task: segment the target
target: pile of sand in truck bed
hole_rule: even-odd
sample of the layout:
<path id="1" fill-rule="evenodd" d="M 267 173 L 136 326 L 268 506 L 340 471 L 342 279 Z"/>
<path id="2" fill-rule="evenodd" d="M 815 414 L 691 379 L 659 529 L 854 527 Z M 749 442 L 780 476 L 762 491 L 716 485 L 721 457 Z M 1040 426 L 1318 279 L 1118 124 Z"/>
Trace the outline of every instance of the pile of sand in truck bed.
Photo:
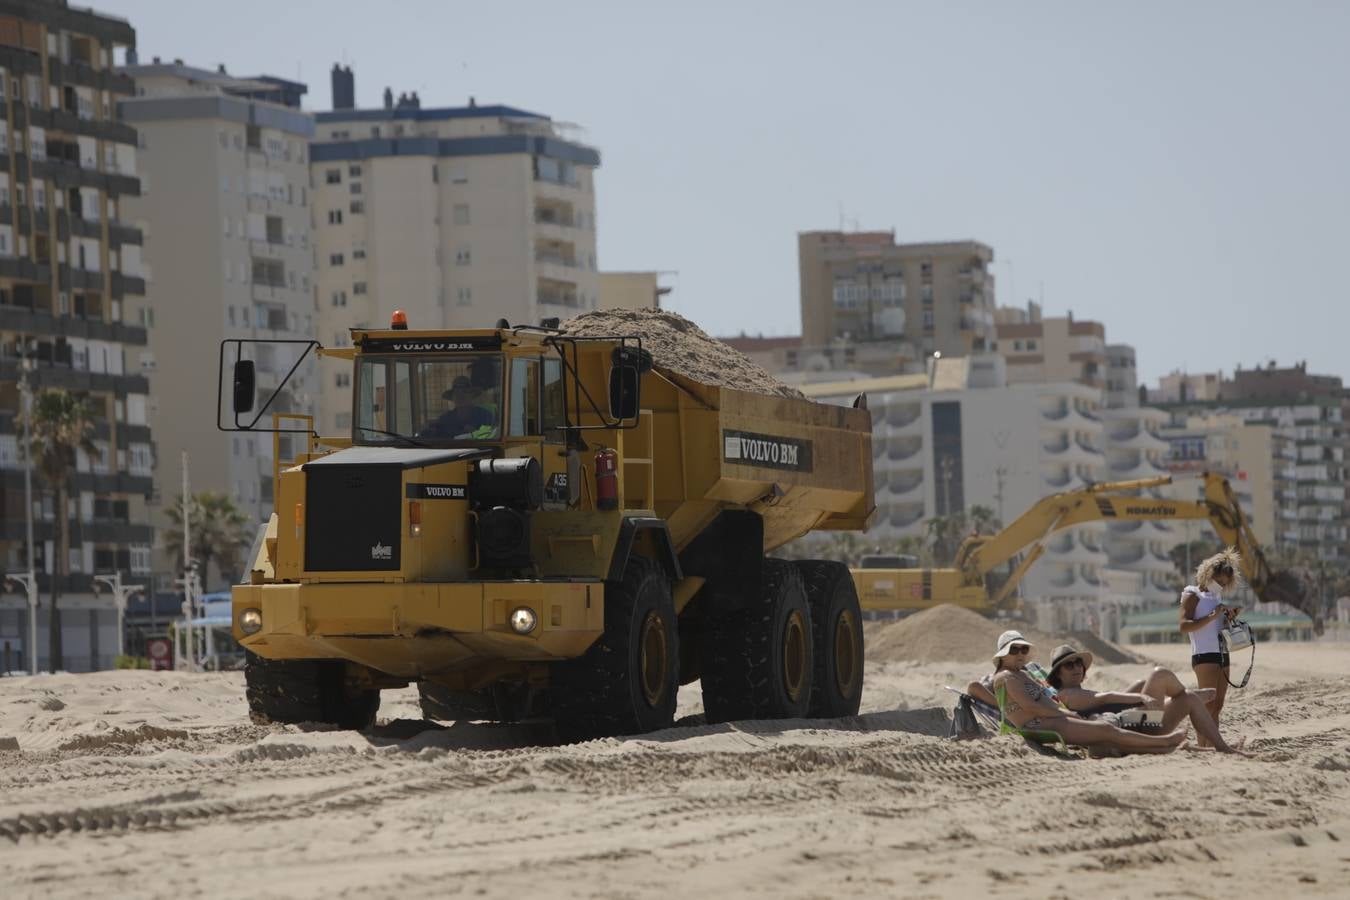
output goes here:
<path id="1" fill-rule="evenodd" d="M 1095 662 L 1105 664 L 1133 664 L 1143 661 L 1144 657 L 1088 632 L 1071 632 L 1059 635 L 1048 635 L 1015 620 L 993 621 L 971 610 L 948 604 L 943 604 L 894 621 L 868 623 L 865 627 L 866 656 L 869 661 L 888 662 L 944 662 L 981 663 L 991 660 L 1000 634 L 1007 629 L 1019 630 L 1034 647 L 1033 658 L 1047 667 L 1055 648 L 1062 644 L 1069 644 L 1078 650 L 1092 653 Z"/>
<path id="2" fill-rule="evenodd" d="M 587 312 L 562 323 L 561 328 L 567 334 L 579 336 L 628 336 L 640 338 L 644 349 L 652 353 L 657 368 L 682 375 L 699 383 L 785 397 L 802 397 L 800 392 L 776 379 L 742 353 L 708 335 L 692 322 L 673 312 L 655 309 L 618 309 Z"/>

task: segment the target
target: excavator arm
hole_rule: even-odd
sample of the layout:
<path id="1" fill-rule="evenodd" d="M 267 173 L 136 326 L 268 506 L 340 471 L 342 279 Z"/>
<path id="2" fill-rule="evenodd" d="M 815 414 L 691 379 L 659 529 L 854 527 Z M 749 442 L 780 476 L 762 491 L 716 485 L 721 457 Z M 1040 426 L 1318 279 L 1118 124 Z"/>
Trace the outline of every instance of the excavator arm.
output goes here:
<path id="1" fill-rule="evenodd" d="M 1222 542 L 1240 552 L 1245 579 L 1262 602 L 1282 602 L 1310 615 L 1319 634 L 1322 628 L 1320 612 L 1313 608 L 1300 583 L 1291 572 L 1273 573 L 1227 480 L 1219 474 L 1205 473 L 1204 500 L 1172 500 L 1139 495 L 1135 493 L 1172 483 L 1170 476 L 1119 482 L 1101 483 L 1043 498 L 1004 530 L 993 536 L 971 536 L 961 545 L 955 564 L 969 583 L 983 583 L 987 574 L 1025 551 L 1025 556 L 990 602 L 996 608 L 1008 600 L 1020 579 L 1044 550 L 1044 541 L 1055 532 L 1092 521 L 1209 520 Z"/>

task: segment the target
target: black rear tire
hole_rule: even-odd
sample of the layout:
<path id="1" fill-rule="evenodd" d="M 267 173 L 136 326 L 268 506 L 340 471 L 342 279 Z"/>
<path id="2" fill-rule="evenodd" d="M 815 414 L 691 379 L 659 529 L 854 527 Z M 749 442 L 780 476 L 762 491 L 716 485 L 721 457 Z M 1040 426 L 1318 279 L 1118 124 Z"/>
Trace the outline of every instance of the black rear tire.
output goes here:
<path id="1" fill-rule="evenodd" d="M 702 640 L 702 685 L 705 714 L 709 724 L 746 719 L 805 718 L 810 706 L 814 670 L 811 612 L 799 570 L 789 562 L 775 559 L 765 559 L 761 595 L 747 600 L 743 609 L 709 616 L 709 627 Z"/>
<path id="2" fill-rule="evenodd" d="M 559 737 L 565 741 L 650 732 L 672 726 L 679 683 L 679 644 L 677 618 L 667 577 L 661 567 L 651 560 L 634 554 L 629 560 L 621 582 L 607 582 L 604 601 L 605 632 L 581 658 L 558 664 L 554 673 L 556 722 Z"/>
<path id="3" fill-rule="evenodd" d="M 365 730 L 373 724 L 379 707 L 380 695 L 378 690 L 354 688 L 346 683 L 344 662 L 328 660 L 271 660 L 246 650 L 245 663 L 246 694 L 252 721 L 259 724 L 275 723 L 292 724 L 315 722 L 334 725 L 346 730 Z"/>
<path id="4" fill-rule="evenodd" d="M 855 584 L 847 566 L 836 561 L 804 560 L 795 563 L 803 578 L 812 615 L 814 656 L 814 680 L 809 715 L 814 718 L 834 718 L 857 715 L 862 697 L 864 676 L 864 649 L 861 613 Z"/>

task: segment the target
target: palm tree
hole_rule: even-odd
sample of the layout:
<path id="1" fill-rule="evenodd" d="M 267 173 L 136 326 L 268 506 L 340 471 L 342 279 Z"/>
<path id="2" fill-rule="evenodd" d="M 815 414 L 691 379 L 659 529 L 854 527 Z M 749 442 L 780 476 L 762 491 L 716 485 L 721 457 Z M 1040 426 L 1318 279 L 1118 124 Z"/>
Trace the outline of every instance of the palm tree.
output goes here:
<path id="1" fill-rule="evenodd" d="M 36 397 L 28 424 L 33 458 L 40 475 L 54 491 L 56 496 L 57 550 L 50 587 L 49 664 L 53 672 L 62 667 L 61 625 L 58 604 L 61 583 L 68 574 L 69 558 L 69 525 L 68 502 L 71 475 L 76 469 L 77 451 L 81 450 L 92 457 L 100 453 L 93 442 L 94 426 L 89 409 L 84 400 L 65 390 L 48 388 Z"/>
<path id="2" fill-rule="evenodd" d="M 227 494 L 213 491 L 203 491 L 193 495 L 189 505 L 192 545 L 190 557 L 197 561 L 204 582 L 209 580 L 209 566 L 213 560 L 222 576 L 238 571 L 241 555 L 251 544 L 253 536 L 248 519 Z M 165 532 L 165 547 L 177 558 L 180 569 L 184 568 L 182 519 L 183 499 L 181 494 L 167 512 L 174 526 Z"/>

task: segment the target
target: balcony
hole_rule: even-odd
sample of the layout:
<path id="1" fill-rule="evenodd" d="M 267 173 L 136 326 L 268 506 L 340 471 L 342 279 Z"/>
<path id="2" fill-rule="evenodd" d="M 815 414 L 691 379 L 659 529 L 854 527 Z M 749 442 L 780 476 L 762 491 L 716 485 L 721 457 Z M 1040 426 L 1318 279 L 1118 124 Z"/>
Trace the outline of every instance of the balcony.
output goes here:
<path id="1" fill-rule="evenodd" d="M 889 512 L 886 521 L 892 528 L 902 529 L 912 526 L 924 518 L 925 506 L 921 503 L 905 503 L 894 506 Z"/>
<path id="2" fill-rule="evenodd" d="M 31 334 L 90 338 L 143 346 L 147 344 L 147 334 L 144 328 L 117 322 L 108 323 L 98 319 L 87 319 L 71 316 L 54 316 L 44 311 L 36 311 L 18 306 L 0 305 L 0 329 L 10 330 Z"/>
<path id="3" fill-rule="evenodd" d="M 1046 486 L 1052 489 L 1056 492 L 1066 490 L 1074 480 L 1074 474 L 1067 472 L 1046 474 L 1043 479 Z"/>
<path id="4" fill-rule="evenodd" d="M 902 498 L 920 491 L 924 483 L 924 473 L 919 469 L 897 471 L 893 477 L 889 478 L 887 488 L 892 500 Z"/>
<path id="5" fill-rule="evenodd" d="M 45 284 L 51 282 L 51 271 L 48 265 L 36 263 L 26 258 L 0 257 L 0 277 L 8 278 Z"/>
<path id="6" fill-rule="evenodd" d="M 923 436 L 891 436 L 885 439 L 887 458 L 892 461 L 901 461 L 911 459 L 923 449 Z"/>
<path id="7" fill-rule="evenodd" d="M 1069 415 L 1070 407 L 1067 403 L 1059 403 L 1042 409 L 1042 417 L 1047 420 L 1057 422 L 1063 420 Z"/>
<path id="8" fill-rule="evenodd" d="M 128 224 L 117 221 L 109 221 L 108 226 L 108 234 L 111 247 L 118 248 L 124 244 L 137 245 L 143 245 L 143 234 L 140 229 Z"/>
<path id="9" fill-rule="evenodd" d="M 885 426 L 894 429 L 903 429 L 921 420 L 922 408 L 920 404 L 894 404 L 887 407 L 885 414 Z"/>
<path id="10" fill-rule="evenodd" d="M 99 291 L 103 290 L 103 272 L 78 268 L 71 268 L 71 285 L 76 288 L 88 290 Z"/>
<path id="11" fill-rule="evenodd" d="M 122 299 L 125 295 L 146 296 L 146 283 L 144 278 L 137 276 L 129 275 L 119 272 L 113 272 L 111 278 L 111 294 L 114 299 Z"/>
<path id="12" fill-rule="evenodd" d="M 1080 437 L 1076 437 L 1075 442 L 1079 448 L 1086 452 L 1095 456 L 1103 456 L 1103 451 L 1093 443 Z"/>
<path id="13" fill-rule="evenodd" d="M 1042 443 L 1042 448 L 1045 453 L 1052 454 L 1058 454 L 1068 450 L 1070 443 L 1067 433 L 1063 433 L 1058 439 Z"/>

